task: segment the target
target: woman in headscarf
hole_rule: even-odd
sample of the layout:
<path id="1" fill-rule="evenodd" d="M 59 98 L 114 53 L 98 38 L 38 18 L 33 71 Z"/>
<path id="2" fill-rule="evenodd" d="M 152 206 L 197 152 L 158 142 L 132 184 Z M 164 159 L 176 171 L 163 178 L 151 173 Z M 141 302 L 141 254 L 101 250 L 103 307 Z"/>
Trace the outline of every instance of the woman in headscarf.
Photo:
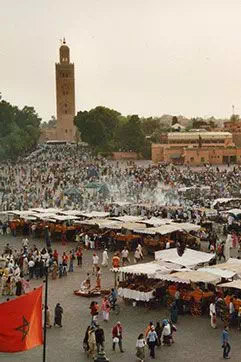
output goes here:
<path id="1" fill-rule="evenodd" d="M 62 319 L 63 309 L 60 304 L 61 303 L 57 303 L 55 309 L 55 315 L 54 322 L 54 326 L 57 325 L 57 326 L 62 327 Z"/>

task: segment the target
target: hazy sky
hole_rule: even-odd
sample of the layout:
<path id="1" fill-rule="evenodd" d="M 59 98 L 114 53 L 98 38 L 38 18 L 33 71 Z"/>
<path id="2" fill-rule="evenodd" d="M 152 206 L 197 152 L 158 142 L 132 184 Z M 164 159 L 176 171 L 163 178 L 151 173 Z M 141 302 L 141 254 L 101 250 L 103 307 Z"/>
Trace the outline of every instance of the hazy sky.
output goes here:
<path id="1" fill-rule="evenodd" d="M 103 105 L 116 109 L 125 115 L 134 113 L 145 116 L 157 116 L 165 113 L 190 116 L 204 116 L 229 117 L 234 103 L 236 112 L 241 114 L 241 0 L 64 0 L 0 0 L 0 91 L 5 99 L 18 106 L 33 105 L 44 120 L 48 120 L 52 114 L 56 115 L 55 96 L 55 71 L 54 64 L 58 59 L 59 38 L 65 36 L 71 51 L 71 59 L 75 64 L 76 90 L 76 111 Z"/>

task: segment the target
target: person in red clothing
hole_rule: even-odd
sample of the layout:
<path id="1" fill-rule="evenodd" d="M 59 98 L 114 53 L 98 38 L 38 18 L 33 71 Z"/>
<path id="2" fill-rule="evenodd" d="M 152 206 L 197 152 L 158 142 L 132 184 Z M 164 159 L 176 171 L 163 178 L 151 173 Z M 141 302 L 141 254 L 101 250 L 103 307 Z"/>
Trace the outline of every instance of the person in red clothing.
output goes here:
<path id="1" fill-rule="evenodd" d="M 68 261 L 68 257 L 65 252 L 63 252 L 62 259 L 63 271 L 63 275 L 67 275 L 67 269 Z"/>
<path id="2" fill-rule="evenodd" d="M 112 346 L 113 352 L 115 349 L 116 344 L 118 344 L 120 349 L 120 352 L 124 353 L 122 345 L 122 334 L 123 330 L 122 326 L 120 322 L 116 322 L 118 323 L 113 327 L 112 332 L 113 345 Z"/>
<path id="3" fill-rule="evenodd" d="M 83 248 L 79 247 L 76 253 L 77 258 L 77 262 L 78 266 L 80 266 L 81 268 L 82 264 L 82 255 L 83 257 L 82 249 Z"/>
<path id="4" fill-rule="evenodd" d="M 53 255 L 54 260 L 57 262 L 58 265 L 58 253 L 56 249 L 55 248 Z"/>

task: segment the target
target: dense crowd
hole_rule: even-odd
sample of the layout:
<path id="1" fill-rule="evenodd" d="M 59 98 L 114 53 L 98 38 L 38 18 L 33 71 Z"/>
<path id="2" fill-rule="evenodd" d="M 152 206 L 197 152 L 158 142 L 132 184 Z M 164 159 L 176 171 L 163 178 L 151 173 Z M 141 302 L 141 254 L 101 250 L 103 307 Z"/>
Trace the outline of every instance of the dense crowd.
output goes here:
<path id="1" fill-rule="evenodd" d="M 184 167 L 165 165 L 150 165 L 146 167 L 140 166 L 132 162 L 125 164 L 111 162 L 102 157 L 95 157 L 88 148 L 78 148 L 74 145 L 54 146 L 45 145 L 26 158 L 13 165 L 9 163 L 0 165 L 0 210 L 10 210 L 14 209 L 25 210 L 34 207 L 46 207 L 75 208 L 82 210 L 102 210 L 113 201 L 127 201 L 139 203 L 151 203 L 154 211 L 157 206 L 168 204 L 179 204 L 189 208 L 194 205 L 209 207 L 212 200 L 218 197 L 235 197 L 240 196 L 240 182 L 241 170 L 239 166 L 224 168 L 206 166 L 200 169 L 192 169 L 188 167 Z M 189 195 L 178 192 L 180 189 L 192 187 Z"/>
<path id="2" fill-rule="evenodd" d="M 182 221 L 187 221 L 201 225 L 210 221 L 204 209 L 211 207 L 214 200 L 218 198 L 240 198 L 240 186 L 241 166 L 223 168 L 206 166 L 199 169 L 169 165 L 141 165 L 131 162 L 125 163 L 108 161 L 104 158 L 94 156 L 88 148 L 79 148 L 75 145 L 53 146 L 45 145 L 26 158 L 15 164 L 0 164 L 0 211 L 13 210 L 27 210 L 31 208 L 54 208 L 103 211 L 109 211 L 111 215 L 139 215 L 149 218 L 154 216 Z M 80 293 L 101 288 L 101 268 L 109 266 L 108 246 L 115 244 L 110 235 L 102 244 L 100 235 L 86 232 L 75 234 L 76 247 L 59 255 L 57 251 L 51 249 L 51 235 L 46 228 L 44 234 L 45 246 L 40 249 L 34 245 L 30 245 L 27 237 L 35 237 L 34 222 L 27 224 L 29 229 L 24 231 L 25 236 L 20 250 L 14 250 L 7 244 L 1 254 L 4 264 L 1 268 L 1 294 L 6 297 L 19 296 L 30 291 L 31 280 L 44 278 L 47 272 L 53 280 L 64 277 L 73 272 L 76 266 L 82 267 L 83 247 L 94 249 L 103 248 L 102 263 L 93 249 L 92 262 L 92 275 L 95 279 L 94 286 L 89 273 L 79 287 Z M 203 228 L 195 234 L 199 247 L 201 242 L 206 241 L 209 251 L 217 255 L 215 262 L 228 259 L 230 255 L 230 248 L 238 249 L 240 244 L 240 222 L 231 215 L 227 216 L 225 222 L 219 222 L 223 217 L 218 210 L 215 222 L 211 228 Z M 176 330 L 178 297 L 170 309 L 170 318 L 157 322 L 155 327 L 151 321 L 146 332 L 139 335 L 136 344 L 136 356 L 140 361 L 144 361 L 146 344 L 150 349 L 150 357 L 155 358 L 155 348 L 164 344 L 170 346 L 174 341 L 173 334 Z M 112 289 L 110 296 L 103 298 L 100 312 L 96 303 L 90 306 L 91 321 L 85 333 L 84 347 L 89 356 L 93 357 L 104 348 L 105 336 L 97 317 L 101 311 L 104 321 L 108 323 L 110 311 L 117 298 L 116 291 Z M 112 329 L 113 351 L 118 346 L 123 353 L 123 326 L 119 321 Z M 116 260 L 123 265 L 129 262 L 129 253 L 126 247 L 119 253 L 114 254 L 112 264 Z M 62 326 L 63 307 L 56 303 L 54 325 Z M 139 263 L 143 258 L 142 245 L 137 244 L 134 253 L 134 262 Z M 0 223 L 0 233 L 5 235 L 11 232 L 15 237 L 14 230 L 10 230 L 7 222 L 3 220 Z M 211 326 L 215 328 L 216 313 L 215 306 L 210 305 Z M 228 331 L 224 328 L 223 337 L 224 345 L 228 346 Z M 65 232 L 62 234 L 62 245 L 68 245 Z M 48 309 L 47 314 L 47 327 L 52 326 Z M 225 349 L 225 356 L 230 353 Z"/>

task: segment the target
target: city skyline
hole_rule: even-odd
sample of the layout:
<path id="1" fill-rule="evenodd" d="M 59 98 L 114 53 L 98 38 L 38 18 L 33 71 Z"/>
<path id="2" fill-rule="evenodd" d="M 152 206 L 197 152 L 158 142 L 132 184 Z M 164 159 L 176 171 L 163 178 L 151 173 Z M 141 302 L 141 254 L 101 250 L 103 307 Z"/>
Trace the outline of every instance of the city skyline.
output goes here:
<path id="1" fill-rule="evenodd" d="M 232 105 L 235 105 L 235 113 L 241 114 L 241 45 L 239 32 L 241 23 L 241 3 L 237 0 L 232 0 L 228 3 L 223 0 L 198 1 L 185 0 L 180 3 L 176 0 L 167 1 L 125 0 L 119 3 L 108 0 L 69 1 L 67 5 L 62 1 L 41 2 L 37 7 L 27 0 L 20 3 L 15 0 L 11 0 L 7 3 L 0 0 L 2 10 L 0 15 L 1 27 L 0 37 L 1 43 L 0 52 L 1 62 L 0 73 L 1 85 L 0 89 L 3 98 L 20 107 L 27 105 L 34 106 L 43 121 L 48 121 L 52 115 L 56 115 L 56 103 L 54 66 L 58 59 L 59 39 L 65 37 L 70 48 L 71 58 L 75 64 L 76 74 L 76 111 L 88 109 L 102 105 L 118 110 L 123 114 L 138 114 L 142 116 L 160 116 L 164 114 L 182 115 L 188 117 L 200 116 L 204 117 L 229 118 L 232 112 Z"/>

